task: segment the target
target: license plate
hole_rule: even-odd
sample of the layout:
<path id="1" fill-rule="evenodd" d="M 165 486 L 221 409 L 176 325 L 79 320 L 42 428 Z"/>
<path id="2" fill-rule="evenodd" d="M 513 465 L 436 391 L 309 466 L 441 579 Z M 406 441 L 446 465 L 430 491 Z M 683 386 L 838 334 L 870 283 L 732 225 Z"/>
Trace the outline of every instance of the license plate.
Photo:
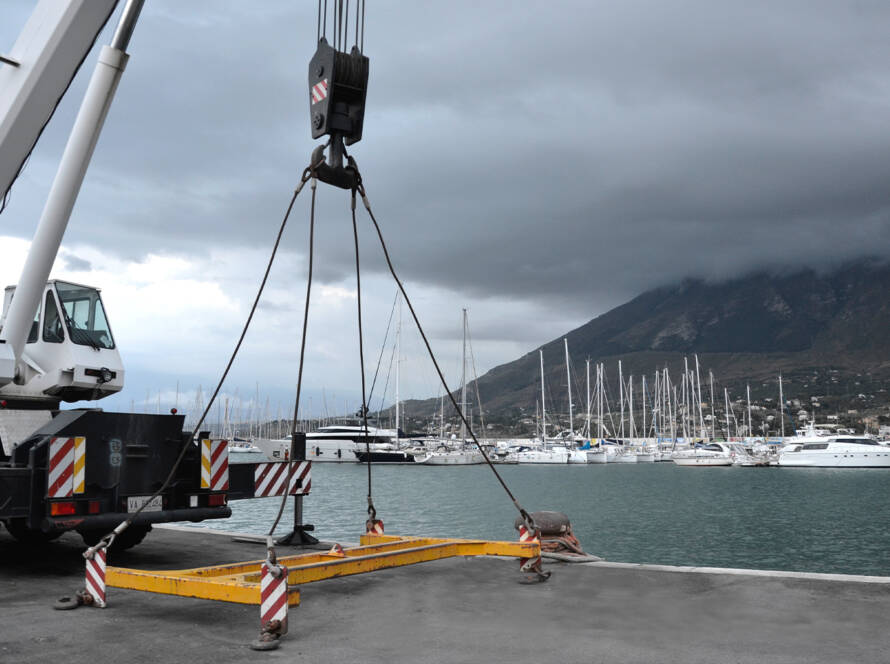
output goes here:
<path id="1" fill-rule="evenodd" d="M 162 496 L 158 495 L 149 501 L 150 496 L 133 496 L 127 497 L 127 510 L 129 513 L 136 512 L 144 504 L 146 505 L 143 511 L 152 512 L 162 510 Z"/>

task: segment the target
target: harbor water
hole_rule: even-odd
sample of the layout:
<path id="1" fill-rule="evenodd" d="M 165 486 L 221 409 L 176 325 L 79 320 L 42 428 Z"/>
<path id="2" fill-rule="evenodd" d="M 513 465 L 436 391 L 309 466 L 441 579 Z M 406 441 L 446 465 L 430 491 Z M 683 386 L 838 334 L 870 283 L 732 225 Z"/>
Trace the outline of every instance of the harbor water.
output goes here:
<path id="1" fill-rule="evenodd" d="M 669 463 L 648 464 L 562 465 L 517 465 L 496 467 L 526 510 L 556 510 L 568 514 L 575 533 L 586 550 L 612 561 L 623 562 L 875 575 L 890 575 L 890 472 L 881 469 L 685 468 Z M 438 467 L 374 465 L 371 476 L 374 503 L 388 533 L 467 538 L 516 539 L 513 524 L 517 511 L 487 466 Z M 363 464 L 316 464 L 312 468 L 312 493 L 304 501 L 304 522 L 316 525 L 315 536 L 327 541 L 355 542 L 363 530 L 367 505 L 368 471 Z M 200 526 L 265 535 L 281 503 L 279 498 L 232 501 L 232 518 L 204 523 Z M 292 504 L 289 500 L 276 534 L 285 534 L 292 523 Z"/>

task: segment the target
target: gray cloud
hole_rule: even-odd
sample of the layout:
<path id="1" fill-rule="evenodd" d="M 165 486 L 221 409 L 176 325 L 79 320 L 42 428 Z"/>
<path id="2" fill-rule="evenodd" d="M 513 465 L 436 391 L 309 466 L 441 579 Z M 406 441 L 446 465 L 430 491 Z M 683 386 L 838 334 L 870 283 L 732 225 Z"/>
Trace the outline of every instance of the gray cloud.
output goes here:
<path id="1" fill-rule="evenodd" d="M 890 42 L 886 38 L 890 7 L 885 2 L 638 2 L 384 3 L 368 8 L 366 49 L 372 64 L 364 140 L 353 148 L 400 272 L 412 282 L 441 286 L 462 297 L 534 300 L 549 314 L 571 306 L 580 322 L 642 290 L 686 276 L 724 277 L 755 269 L 833 262 L 890 248 Z M 147 4 L 131 45 L 131 57 L 75 213 L 69 236 L 133 258 L 151 250 L 196 254 L 212 246 L 267 246 L 272 239 L 296 179 L 310 152 L 305 74 L 315 35 L 314 3 L 178 2 L 155 0 Z M 9 232 L 29 236 L 95 58 L 91 57 L 40 145 L 2 221 Z M 341 191 L 321 190 L 318 203 L 318 277 L 335 283 L 353 270 L 347 200 Z M 289 250 L 305 253 L 308 199 L 297 205 L 286 240 Z M 5 4 L 0 45 L 11 43 L 32 2 Z M 365 219 L 362 232 L 365 269 L 380 273 L 384 265 Z"/>

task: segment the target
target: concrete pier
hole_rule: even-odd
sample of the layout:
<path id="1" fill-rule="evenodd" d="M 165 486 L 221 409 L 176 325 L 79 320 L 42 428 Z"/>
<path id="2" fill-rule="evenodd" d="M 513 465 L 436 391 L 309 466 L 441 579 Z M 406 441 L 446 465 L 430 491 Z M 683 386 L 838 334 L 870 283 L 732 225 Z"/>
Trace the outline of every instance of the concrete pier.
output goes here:
<path id="1" fill-rule="evenodd" d="M 260 629 L 257 607 L 108 588 L 108 609 L 82 608 L 65 612 L 53 611 L 53 601 L 82 587 L 83 546 L 78 535 L 70 534 L 37 550 L 26 548 L 0 529 L 0 663 L 187 662 L 191 664 L 255 661 L 334 662 L 494 662 L 627 663 L 631 662 L 734 663 L 890 663 L 890 577 L 852 577 L 640 566 L 609 563 L 576 565 L 547 563 L 554 576 L 546 584 L 520 585 L 516 561 L 485 558 L 452 559 L 303 585 L 302 604 L 290 613 L 290 631 L 277 651 L 259 654 L 247 648 Z M 138 548 L 109 557 L 109 565 L 147 569 L 174 569 L 261 558 L 264 547 L 210 531 L 156 528 Z"/>

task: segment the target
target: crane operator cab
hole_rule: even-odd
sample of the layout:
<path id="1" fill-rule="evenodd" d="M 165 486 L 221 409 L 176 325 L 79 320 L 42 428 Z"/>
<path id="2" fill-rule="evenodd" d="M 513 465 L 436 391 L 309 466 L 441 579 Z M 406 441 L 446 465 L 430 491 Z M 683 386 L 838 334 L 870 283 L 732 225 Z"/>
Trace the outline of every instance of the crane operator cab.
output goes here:
<path id="1" fill-rule="evenodd" d="M 14 381 L 0 389 L 0 398 L 18 401 L 47 402 L 94 400 L 119 392 L 123 387 L 124 370 L 98 289 L 89 286 L 52 279 L 46 284 L 41 302 L 30 329 L 21 361 L 17 364 Z M 5 293 L 0 330 L 5 322 L 16 287 L 8 286 Z"/>

